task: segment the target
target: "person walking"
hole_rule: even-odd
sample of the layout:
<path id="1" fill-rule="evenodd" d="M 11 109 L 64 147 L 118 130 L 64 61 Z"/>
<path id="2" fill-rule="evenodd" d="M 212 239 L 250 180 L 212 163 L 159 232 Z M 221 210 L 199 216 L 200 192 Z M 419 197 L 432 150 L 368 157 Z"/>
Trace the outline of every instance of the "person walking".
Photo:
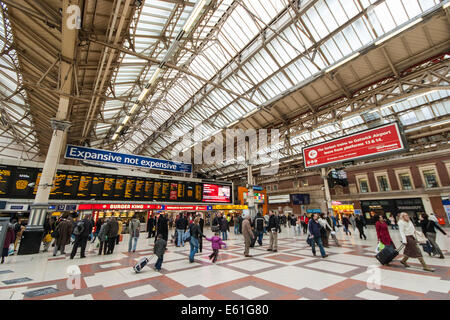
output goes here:
<path id="1" fill-rule="evenodd" d="M 9 223 L 7 227 L 7 229 L 5 237 L 3 244 L 2 252 L 1 263 L 2 264 L 4 263 L 5 259 L 9 254 L 9 248 L 12 243 L 14 243 L 15 239 L 15 235 L 13 227 L 13 224 Z"/>
<path id="2" fill-rule="evenodd" d="M 421 216 L 421 220 L 420 225 L 423 233 L 431 244 L 433 248 L 433 255 L 439 255 L 440 260 L 445 258 L 439 246 L 436 241 L 436 229 L 438 229 L 442 234 L 447 235 L 445 231 L 435 222 L 429 219 L 428 215 L 424 212 Z"/>
<path id="3" fill-rule="evenodd" d="M 94 236 L 91 243 L 94 243 L 97 238 L 103 224 L 103 218 L 99 218 L 95 224 L 95 229 Z"/>
<path id="4" fill-rule="evenodd" d="M 350 214 L 348 218 L 349 218 L 350 224 L 351 225 L 354 232 L 355 232 L 356 228 L 356 221 L 355 216 L 354 214 Z"/>
<path id="5" fill-rule="evenodd" d="M 107 254 L 112 254 L 114 251 L 115 246 L 117 242 L 117 237 L 119 237 L 119 224 L 116 217 L 111 217 L 107 224 L 105 232 L 106 232 L 107 242 L 108 247 L 106 255 Z"/>
<path id="6" fill-rule="evenodd" d="M 183 248 L 185 244 L 184 243 L 183 237 L 187 227 L 187 220 L 182 212 L 179 216 L 175 223 L 175 225 L 178 237 L 177 236 L 177 241 L 176 246 L 178 247 L 183 246 Z"/>
<path id="7" fill-rule="evenodd" d="M 158 259 L 157 260 L 154 267 L 157 272 L 161 271 L 162 263 L 163 263 L 163 259 L 166 249 L 167 245 L 167 241 L 163 239 L 163 235 L 159 233 L 156 237 L 156 241 L 153 250 L 154 253 Z"/>
<path id="8" fill-rule="evenodd" d="M 107 223 L 109 222 L 106 222 L 102 224 L 100 229 L 98 233 L 98 238 L 100 242 L 99 245 L 99 251 L 98 255 L 101 255 L 103 250 L 103 254 L 105 255 L 107 254 L 108 244 L 106 230 L 107 232 Z"/>
<path id="9" fill-rule="evenodd" d="M 200 214 L 196 216 L 200 217 L 199 218 L 199 227 L 202 234 L 203 234 L 204 226 L 204 220 Z M 204 238 L 200 237 L 199 242 L 199 252 L 202 253 L 203 243 L 203 239 Z"/>
<path id="10" fill-rule="evenodd" d="M 384 219 L 383 215 L 380 214 L 377 219 L 378 220 L 375 225 L 377 236 L 378 242 L 382 243 L 385 247 L 387 246 L 391 246 L 393 250 L 394 248 L 395 250 L 395 246 L 390 236 L 389 231 L 388 225 Z"/>
<path id="11" fill-rule="evenodd" d="M 436 223 L 437 224 L 439 224 L 439 222 L 434 213 L 433 212 L 429 214 L 428 219 Z"/>
<path id="12" fill-rule="evenodd" d="M 308 227 L 309 237 L 313 255 L 316 256 L 315 244 L 316 246 L 316 243 L 319 247 L 322 258 L 324 258 L 328 257 L 328 256 L 325 251 L 322 243 L 321 234 L 321 230 L 320 232 L 321 227 L 320 223 L 318 221 L 319 217 L 319 213 L 314 213 L 312 219 L 309 220 Z"/>
<path id="13" fill-rule="evenodd" d="M 252 257 L 249 253 L 251 243 L 255 236 L 252 229 L 251 224 L 251 218 L 249 214 L 244 220 L 242 223 L 242 231 L 244 238 L 244 246 L 245 244 L 244 255 L 246 257 Z"/>
<path id="14" fill-rule="evenodd" d="M 263 217 L 262 216 L 261 212 L 258 212 L 254 222 L 254 228 L 256 232 L 257 236 L 257 240 L 260 246 L 262 246 L 262 242 L 264 233 L 264 229 L 265 221 Z"/>
<path id="15" fill-rule="evenodd" d="M 306 214 L 302 214 L 304 215 L 301 218 L 301 224 L 303 229 L 303 233 L 306 234 L 307 232 L 307 228 L 309 220 L 309 219 Z"/>
<path id="16" fill-rule="evenodd" d="M 209 257 L 210 261 L 212 258 L 212 262 L 215 263 L 218 257 L 219 251 L 220 250 L 222 245 L 226 247 L 226 245 L 219 236 L 219 232 L 215 232 L 215 235 L 212 237 L 211 238 L 205 237 L 206 239 L 207 240 L 211 242 L 213 252 L 212 253 Z"/>
<path id="17" fill-rule="evenodd" d="M 189 228 L 190 234 L 190 251 L 189 260 L 191 264 L 192 262 L 193 264 L 195 255 L 198 251 L 199 245 L 199 239 L 203 237 L 205 237 L 201 231 L 199 225 L 200 218 L 196 217 L 193 221 Z"/>
<path id="18" fill-rule="evenodd" d="M 120 240 L 123 230 L 123 222 L 121 220 L 117 219 L 116 220 L 118 224 L 118 231 L 116 239 L 116 243 L 114 244 L 119 245 L 121 238 Z"/>
<path id="19" fill-rule="evenodd" d="M 18 251 L 17 250 L 17 247 L 22 237 L 23 233 L 24 232 L 26 228 L 24 222 L 20 223 L 17 223 L 15 230 L 16 231 L 15 235 L 14 248 L 14 252 Z"/>
<path id="20" fill-rule="evenodd" d="M 150 238 L 154 236 L 155 234 L 155 220 L 152 214 L 148 219 L 147 226 L 148 237 L 146 238 Z"/>
<path id="21" fill-rule="evenodd" d="M 157 235 L 160 234 L 161 234 L 163 239 L 167 242 L 168 240 L 168 220 L 165 214 L 160 214 L 160 215 L 157 222 Z M 157 239 L 155 237 L 155 244 Z"/>
<path id="22" fill-rule="evenodd" d="M 290 223 L 291 227 L 293 230 L 293 237 L 295 238 L 297 235 L 297 229 L 296 227 L 297 221 L 294 214 L 293 213 L 290 217 Z"/>
<path id="23" fill-rule="evenodd" d="M 408 258 L 417 258 L 420 262 L 422 264 L 423 270 L 432 272 L 435 270 L 427 266 L 424 260 L 421 252 L 417 244 L 417 241 L 415 237 L 415 233 L 416 231 L 414 225 L 409 216 L 406 212 L 401 212 L 398 224 L 402 242 L 405 246 L 403 259 L 400 261 L 406 268 L 410 267 L 407 263 Z"/>
<path id="24" fill-rule="evenodd" d="M 242 227 L 243 219 L 242 215 L 239 215 L 238 218 L 238 226 L 239 226 L 238 230 L 239 234 L 242 234 Z"/>
<path id="25" fill-rule="evenodd" d="M 52 241 L 51 232 L 52 234 L 51 223 L 50 219 L 47 218 L 44 223 L 44 231 L 43 242 L 44 248 L 43 252 L 48 252 L 48 248 L 49 248 Z"/>
<path id="26" fill-rule="evenodd" d="M 273 213 L 275 212 L 271 211 L 269 213 L 269 222 L 268 226 L 269 236 L 269 247 L 267 251 L 277 252 L 278 244 L 278 234 L 279 230 L 281 233 L 280 223 L 278 217 Z"/>
<path id="27" fill-rule="evenodd" d="M 320 225 L 320 231 L 322 243 L 324 247 L 328 248 L 329 244 L 329 237 L 331 230 L 332 232 L 332 227 L 330 226 L 328 222 L 325 218 L 325 214 L 323 213 L 322 212 L 319 216 L 318 220 L 317 220 Z"/>
<path id="28" fill-rule="evenodd" d="M 62 218 L 62 219 L 57 226 L 53 234 L 55 239 L 55 245 L 53 253 L 53 256 L 56 256 L 58 251 L 60 251 L 64 256 L 65 252 L 65 246 L 69 244 L 70 244 L 73 227 L 73 224 L 70 218 Z"/>
<path id="29" fill-rule="evenodd" d="M 129 224 L 129 233 L 130 235 L 128 248 L 128 252 L 133 252 L 133 254 L 136 250 L 137 244 L 139 238 L 140 232 L 140 222 L 137 218 L 135 214 Z"/>
<path id="30" fill-rule="evenodd" d="M 222 216 L 222 217 L 219 221 L 221 236 L 222 234 L 222 238 L 225 242 L 227 239 L 227 233 L 229 228 L 228 223 L 228 222 L 225 216 Z"/>
<path id="31" fill-rule="evenodd" d="M 236 236 L 239 232 L 239 228 L 238 217 L 236 215 L 233 217 L 234 233 Z"/>
<path id="32" fill-rule="evenodd" d="M 351 232 L 348 227 L 350 227 L 348 226 L 352 224 L 351 223 L 347 216 L 348 215 L 343 215 L 342 219 L 342 223 L 344 227 L 344 230 L 347 236 L 349 233 L 351 236 Z"/>
<path id="33" fill-rule="evenodd" d="M 85 251 L 88 239 L 92 231 L 93 225 L 93 220 L 91 220 L 89 216 L 85 216 L 85 218 L 77 222 L 73 231 L 75 236 L 75 240 L 70 257 L 70 259 L 74 259 L 75 256 L 79 247 L 81 247 L 80 254 L 80 258 L 85 258 Z"/>
<path id="34" fill-rule="evenodd" d="M 367 240 L 367 238 L 364 232 L 364 226 L 365 226 L 360 216 L 361 215 L 357 215 L 355 221 L 356 228 L 358 229 L 359 233 L 360 239 L 364 238 L 364 240 Z"/>

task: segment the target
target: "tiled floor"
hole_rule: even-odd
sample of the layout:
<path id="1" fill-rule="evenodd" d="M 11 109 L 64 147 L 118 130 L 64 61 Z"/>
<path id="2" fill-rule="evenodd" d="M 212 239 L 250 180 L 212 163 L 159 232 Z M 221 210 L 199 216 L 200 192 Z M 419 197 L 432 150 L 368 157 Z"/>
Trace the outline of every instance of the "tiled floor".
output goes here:
<path id="1" fill-rule="evenodd" d="M 432 273 L 423 271 L 417 260 L 411 259 L 411 268 L 406 269 L 396 260 L 389 266 L 380 266 L 375 257 L 376 236 L 373 227 L 368 227 L 366 241 L 360 240 L 358 235 L 347 236 L 340 231 L 337 235 L 343 247 L 336 247 L 332 240 L 326 250 L 330 257 L 324 259 L 319 256 L 315 257 L 305 242 L 305 235 L 296 238 L 284 232 L 280 235 L 278 253 L 267 252 L 268 236 L 264 237 L 263 246 L 251 249 L 251 258 L 243 257 L 243 239 L 241 235 L 230 234 L 227 249 L 221 250 L 218 261 L 213 265 L 207 257 L 211 253 L 210 242 L 204 241 L 203 253 L 197 254 L 194 264 L 188 262 L 189 246 L 178 248 L 169 243 L 161 272 L 154 271 L 152 267 L 157 259 L 151 254 L 154 241 L 146 238 L 146 234 L 142 234 L 136 253 L 127 253 L 127 235 L 112 255 L 98 256 L 95 243 L 89 245 L 87 258 L 70 260 L 67 255 L 54 258 L 49 252 L 33 255 L 8 257 L 5 264 L 0 265 L 0 300 L 35 299 L 67 299 L 71 300 L 122 299 L 172 299 L 190 300 L 213 299 L 303 299 L 367 299 L 371 300 L 432 299 L 450 300 L 450 238 L 438 234 L 438 241 L 447 258 L 443 260 L 425 255 L 425 259 L 436 271 Z M 143 256 L 149 257 L 152 263 L 137 275 L 131 268 Z M 82 273 L 78 280 L 69 279 L 70 270 L 78 270 Z M 394 241 L 399 244 L 399 231 L 390 231 Z M 30 292 L 35 295 L 37 289 L 44 294 L 30 298 Z M 16 283 L 7 282 L 16 279 Z"/>

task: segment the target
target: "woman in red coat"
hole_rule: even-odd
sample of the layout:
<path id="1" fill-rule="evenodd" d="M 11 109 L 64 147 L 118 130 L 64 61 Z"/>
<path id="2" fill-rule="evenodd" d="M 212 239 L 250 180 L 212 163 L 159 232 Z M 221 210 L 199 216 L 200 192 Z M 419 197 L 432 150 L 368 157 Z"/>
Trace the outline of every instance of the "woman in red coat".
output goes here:
<path id="1" fill-rule="evenodd" d="M 15 239 L 15 234 L 11 224 L 10 225 L 9 223 L 8 228 L 5 238 L 2 253 L 1 263 L 3 264 L 4 263 L 4 259 L 7 255 L 8 256 L 9 247 L 11 243 L 14 243 Z"/>
<path id="2" fill-rule="evenodd" d="M 376 223 L 376 229 L 378 241 L 385 245 L 386 246 L 392 246 L 395 250 L 395 246 L 394 243 L 393 243 L 389 233 L 388 226 L 382 215 L 379 215 L 378 220 Z"/>

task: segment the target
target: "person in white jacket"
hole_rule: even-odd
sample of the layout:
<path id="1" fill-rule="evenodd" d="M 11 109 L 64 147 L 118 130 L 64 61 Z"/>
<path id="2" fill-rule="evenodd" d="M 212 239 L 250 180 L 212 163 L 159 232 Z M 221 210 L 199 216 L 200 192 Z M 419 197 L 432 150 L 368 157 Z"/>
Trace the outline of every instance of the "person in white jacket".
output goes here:
<path id="1" fill-rule="evenodd" d="M 325 214 L 322 213 L 319 217 L 318 220 L 318 222 L 321 226 L 323 228 L 321 232 L 322 238 L 322 242 L 324 247 L 328 248 L 329 246 L 329 236 L 331 231 L 333 231 L 333 229 L 325 218 Z"/>
<path id="2" fill-rule="evenodd" d="M 415 236 L 415 229 L 414 225 L 410 219 L 409 215 L 405 212 L 400 213 L 400 218 L 398 224 L 402 242 L 405 246 L 403 259 L 400 262 L 406 267 L 411 267 L 405 262 L 410 258 L 417 258 L 420 262 L 424 270 L 433 272 L 435 270 L 428 267 L 424 260 L 421 252 L 417 244 Z"/>

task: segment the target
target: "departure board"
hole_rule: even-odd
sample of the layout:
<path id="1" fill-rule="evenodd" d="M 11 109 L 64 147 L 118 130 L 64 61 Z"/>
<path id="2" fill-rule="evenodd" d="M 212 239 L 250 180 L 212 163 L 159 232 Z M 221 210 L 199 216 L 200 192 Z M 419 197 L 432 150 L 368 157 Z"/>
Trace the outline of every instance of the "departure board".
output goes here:
<path id="1" fill-rule="evenodd" d="M 161 180 L 155 180 L 154 183 L 153 200 L 157 201 L 161 200 L 162 182 Z"/>
<path id="2" fill-rule="evenodd" d="M 115 183 L 115 177 L 111 176 L 105 176 L 103 190 L 102 194 L 102 198 L 109 199 L 113 198 L 114 197 Z"/>
<path id="3" fill-rule="evenodd" d="M 178 182 L 177 185 L 177 201 L 182 202 L 186 201 L 185 200 L 185 183 L 183 182 Z"/>
<path id="4" fill-rule="evenodd" d="M 104 177 L 100 175 L 94 175 L 92 179 L 92 185 L 90 193 L 90 198 L 93 198 L 98 199 L 102 197 L 102 193 L 104 186 L 105 181 L 105 177 Z"/>
<path id="5" fill-rule="evenodd" d="M 0 197 L 5 196 L 9 193 L 9 189 L 8 187 L 11 180 L 11 169 L 8 168 L 3 166 L 0 166 Z"/>
<path id="6" fill-rule="evenodd" d="M 197 183 L 195 185 L 195 197 L 194 202 L 201 202 L 203 198 L 202 185 L 203 184 Z"/>
<path id="7" fill-rule="evenodd" d="M 177 182 L 173 182 L 171 183 L 170 184 L 170 189 L 169 200 L 172 201 L 177 201 L 178 195 L 178 184 Z"/>
<path id="8" fill-rule="evenodd" d="M 144 192 L 144 188 L 145 180 L 141 179 L 137 179 L 136 182 L 134 195 L 134 199 L 137 200 L 142 199 L 143 197 Z"/>
<path id="9" fill-rule="evenodd" d="M 33 195 L 36 195 L 38 190 L 38 185 L 39 187 L 41 177 L 42 175 L 42 171 L 40 170 L 37 175 L 37 176 L 33 192 Z"/>
<path id="10" fill-rule="evenodd" d="M 13 197 L 17 197 L 28 198 L 32 194 L 32 189 L 29 184 L 34 182 L 35 172 L 33 169 L 27 168 L 17 168 L 14 172 L 11 177 L 11 191 L 10 195 Z"/>
<path id="11" fill-rule="evenodd" d="M 62 198 L 63 194 L 63 190 L 65 183 L 67 175 L 66 173 L 61 172 L 57 172 L 54 179 L 52 189 L 51 187 L 50 196 L 53 200 L 54 199 Z"/>
<path id="12" fill-rule="evenodd" d="M 154 185 L 154 181 L 149 179 L 146 179 L 145 183 L 144 194 L 144 199 L 147 200 L 153 200 Z"/>
<path id="13" fill-rule="evenodd" d="M 82 175 L 80 179 L 79 187 L 78 188 L 77 197 L 82 198 L 89 198 L 90 194 L 90 190 L 92 185 L 92 181 L 93 177 L 90 175 Z"/>
<path id="14" fill-rule="evenodd" d="M 127 199 L 132 199 L 134 198 L 134 194 L 136 182 L 136 179 L 134 178 L 127 178 L 126 183 L 124 198 Z"/>
<path id="15" fill-rule="evenodd" d="M 116 199 L 123 199 L 125 190 L 126 178 L 124 177 L 117 177 L 116 180 L 115 184 L 114 197 Z"/>
<path id="16" fill-rule="evenodd" d="M 63 196 L 64 198 L 75 199 L 77 195 L 78 188 L 80 181 L 80 174 L 78 173 L 70 173 L 70 171 L 67 175 L 66 180 L 63 191 Z"/>
<path id="17" fill-rule="evenodd" d="M 166 201 L 169 200 L 170 194 L 170 183 L 169 181 L 165 181 L 163 180 L 162 184 L 160 200 L 162 201 Z"/>
<path id="18" fill-rule="evenodd" d="M 188 202 L 194 202 L 195 196 L 194 198 L 195 187 L 195 183 L 189 182 L 187 182 L 186 185 L 186 192 L 185 201 Z"/>

